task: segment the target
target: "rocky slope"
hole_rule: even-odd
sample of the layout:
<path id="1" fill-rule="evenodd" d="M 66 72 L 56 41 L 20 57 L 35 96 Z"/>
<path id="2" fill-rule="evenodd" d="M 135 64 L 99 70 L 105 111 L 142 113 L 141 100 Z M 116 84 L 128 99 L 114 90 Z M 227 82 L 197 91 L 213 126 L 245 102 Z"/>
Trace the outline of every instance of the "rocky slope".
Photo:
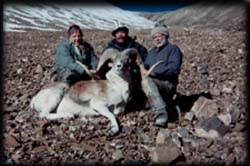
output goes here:
<path id="1" fill-rule="evenodd" d="M 246 132 L 245 124 L 246 120 L 245 75 L 246 63 L 245 32 L 221 31 L 209 31 L 194 29 L 175 28 L 170 30 L 171 37 L 170 42 L 177 44 L 182 50 L 184 55 L 180 80 L 177 90 L 179 94 L 176 101 L 182 111 L 179 119 L 171 116 L 176 113 L 173 109 L 170 113 L 170 120 L 167 128 L 159 128 L 153 125 L 154 120 L 150 110 L 141 110 L 128 112 L 118 116 L 122 131 L 114 137 L 108 137 L 106 134 L 110 126 L 109 122 L 105 117 L 87 118 L 76 117 L 69 119 L 63 119 L 50 121 L 37 117 L 38 113 L 28 107 L 31 99 L 42 87 L 48 85 L 50 72 L 54 64 L 54 54 L 56 46 L 64 37 L 64 32 L 54 32 L 32 31 L 21 33 L 7 31 L 4 35 L 4 71 L 3 75 L 4 83 L 3 110 L 4 131 L 4 155 L 5 163 L 27 163 L 31 164 L 66 163 L 84 163 L 88 165 L 95 164 L 149 165 L 153 163 L 176 163 L 189 164 L 194 163 L 227 164 L 239 164 L 245 162 L 246 152 L 246 142 L 245 138 Z M 105 45 L 111 38 L 110 31 L 90 30 L 84 30 L 84 36 L 94 47 L 98 56 Z M 131 32 L 137 35 L 138 41 L 150 49 L 149 30 Z"/>
<path id="2" fill-rule="evenodd" d="M 187 27 L 213 29 L 234 30 L 238 31 L 240 30 L 244 30 L 246 25 L 246 7 L 242 4 L 233 4 L 212 3 L 200 2 L 174 11 L 168 12 L 152 13 L 140 14 L 153 21 L 163 23 L 170 26 L 176 26 Z"/>

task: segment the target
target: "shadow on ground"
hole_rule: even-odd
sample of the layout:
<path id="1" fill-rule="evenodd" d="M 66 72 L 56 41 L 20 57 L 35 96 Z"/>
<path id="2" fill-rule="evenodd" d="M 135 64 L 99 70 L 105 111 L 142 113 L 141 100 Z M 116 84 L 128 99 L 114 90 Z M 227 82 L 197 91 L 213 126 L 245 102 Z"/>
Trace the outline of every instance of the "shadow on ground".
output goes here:
<path id="1" fill-rule="evenodd" d="M 178 120 L 178 112 L 176 108 L 177 105 L 180 109 L 180 113 L 189 112 L 194 104 L 198 99 L 198 98 L 203 96 L 204 97 L 210 99 L 212 99 L 212 97 L 210 93 L 208 92 L 201 92 L 203 93 L 195 94 L 194 94 L 187 96 L 179 94 L 177 94 L 177 96 L 175 100 L 173 100 L 173 102 L 169 104 L 169 122 L 174 122 Z"/>
<path id="2" fill-rule="evenodd" d="M 168 102 L 168 108 L 167 106 L 168 116 L 168 122 L 176 122 L 178 119 L 178 111 L 176 108 L 176 106 L 178 106 L 180 110 L 181 113 L 188 112 L 189 112 L 194 104 L 198 99 L 198 98 L 203 96 L 204 97 L 210 99 L 212 99 L 212 97 L 210 93 L 208 92 L 201 92 L 203 93 L 189 95 L 189 96 L 179 94 L 178 93 L 176 98 L 170 102 Z M 126 112 L 130 112 L 144 110 L 148 110 L 150 107 L 147 102 L 147 99 L 145 95 L 142 91 L 138 91 L 137 93 L 133 95 L 133 96 L 128 103 L 126 108 Z"/>

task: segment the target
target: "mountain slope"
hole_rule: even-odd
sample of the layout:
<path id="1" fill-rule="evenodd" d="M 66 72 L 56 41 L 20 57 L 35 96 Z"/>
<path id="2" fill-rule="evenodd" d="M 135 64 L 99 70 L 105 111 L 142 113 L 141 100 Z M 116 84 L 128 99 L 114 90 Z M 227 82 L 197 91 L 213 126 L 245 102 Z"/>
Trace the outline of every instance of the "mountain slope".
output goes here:
<path id="1" fill-rule="evenodd" d="M 211 4 L 199 3 L 193 5 L 182 8 L 172 12 L 152 13 L 143 14 L 146 18 L 156 22 L 164 23 L 164 24 L 172 26 L 192 27 L 205 28 L 213 28 L 227 30 L 244 30 L 246 25 L 245 14 L 246 10 L 243 5 L 233 5 Z"/>
<path id="2" fill-rule="evenodd" d="M 51 3 L 51 4 L 9 4 L 4 7 L 4 31 L 15 31 L 27 29 L 49 30 L 53 30 L 64 29 L 73 24 L 79 24 L 82 28 L 91 29 L 97 29 L 108 30 L 112 29 L 116 27 L 119 19 L 121 25 L 125 25 L 129 27 L 138 28 L 151 28 L 155 23 L 139 15 L 138 13 L 126 11 L 107 3 L 97 4 L 99 5 L 90 4 L 60 5 Z"/>

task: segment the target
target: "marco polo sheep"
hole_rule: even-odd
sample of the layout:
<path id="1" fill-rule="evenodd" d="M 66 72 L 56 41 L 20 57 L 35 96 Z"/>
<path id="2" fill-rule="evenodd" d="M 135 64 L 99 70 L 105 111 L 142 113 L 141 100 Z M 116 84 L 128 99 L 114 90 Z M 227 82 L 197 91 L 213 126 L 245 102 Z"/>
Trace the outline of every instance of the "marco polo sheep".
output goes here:
<path id="1" fill-rule="evenodd" d="M 115 114 L 118 114 L 124 111 L 127 102 L 130 94 L 129 84 L 131 83 L 131 79 L 129 71 L 130 64 L 138 55 L 136 49 L 127 49 L 122 52 L 120 52 L 114 49 L 109 49 L 104 52 L 101 58 L 96 71 L 91 73 L 86 67 L 87 72 L 91 76 L 98 74 L 103 64 L 110 58 L 113 62 L 110 70 L 106 74 L 106 80 L 96 80 L 94 79 L 86 81 L 80 81 L 76 83 L 70 87 L 64 83 L 54 83 L 49 87 L 40 91 L 37 95 L 33 97 L 31 102 L 30 107 L 40 112 L 39 116 L 44 117 L 48 119 L 69 118 L 75 116 L 73 115 L 88 116 L 103 115 L 111 121 L 111 130 L 110 134 L 116 134 L 119 130 L 119 126 L 115 117 Z M 109 109 L 112 105 L 114 108 L 113 114 Z M 158 64 L 156 64 L 148 71 L 151 71 Z M 56 113 L 50 113 L 54 110 L 56 110 Z"/>

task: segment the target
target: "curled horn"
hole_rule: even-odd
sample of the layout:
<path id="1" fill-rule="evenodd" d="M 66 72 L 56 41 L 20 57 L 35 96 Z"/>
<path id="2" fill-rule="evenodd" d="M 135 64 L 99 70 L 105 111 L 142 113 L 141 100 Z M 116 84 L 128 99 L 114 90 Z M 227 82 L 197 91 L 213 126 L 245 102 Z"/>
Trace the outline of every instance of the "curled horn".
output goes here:
<path id="1" fill-rule="evenodd" d="M 124 56 L 125 56 L 131 59 L 132 62 L 136 62 L 138 65 L 143 64 L 143 62 L 140 55 L 139 55 L 138 51 L 134 48 L 130 48 L 125 50 L 121 53 L 123 57 Z"/>
<path id="2" fill-rule="evenodd" d="M 155 63 L 155 64 L 151 66 L 149 70 L 145 73 L 144 77 L 150 76 L 149 75 L 154 69 L 156 67 L 160 64 L 164 63 L 165 62 L 161 60 Z"/>
<path id="3" fill-rule="evenodd" d="M 109 59 L 112 61 L 114 61 L 114 60 L 118 55 L 119 57 L 119 51 L 118 51 L 115 49 L 110 48 L 104 51 L 104 52 L 100 58 L 98 65 L 96 70 L 92 70 L 92 71 L 88 69 L 88 67 L 80 62 L 81 61 L 76 61 L 76 63 L 80 65 L 86 72 L 90 77 L 92 79 L 97 79 L 99 78 L 98 73 L 103 64 Z"/>
<path id="4" fill-rule="evenodd" d="M 119 51 L 115 49 L 111 48 L 110 48 L 106 50 L 105 50 L 101 56 L 96 70 L 98 71 L 107 60 L 110 59 L 111 59 L 113 62 L 115 58 L 119 55 Z"/>
<path id="5" fill-rule="evenodd" d="M 92 78 L 92 74 L 86 65 L 82 64 L 81 62 L 77 60 L 76 63 L 77 63 L 85 70 L 88 75 Z"/>
<path id="6" fill-rule="evenodd" d="M 154 69 L 154 68 L 163 63 L 165 63 L 161 60 L 157 62 L 153 65 L 151 66 L 149 70 L 146 71 L 144 67 L 142 59 L 140 55 L 136 49 L 132 48 L 128 49 L 127 49 L 122 52 L 123 57 L 125 55 L 131 59 L 131 61 L 137 61 L 135 62 L 139 65 L 141 72 L 141 74 L 144 73 L 146 74 L 140 76 L 142 76 L 142 78 L 143 78 L 147 77 Z"/>
<path id="7" fill-rule="evenodd" d="M 136 57 L 138 53 L 136 49 L 134 48 L 127 48 L 129 49 L 125 49 L 125 50 L 121 52 L 122 56 L 135 57 Z"/>

